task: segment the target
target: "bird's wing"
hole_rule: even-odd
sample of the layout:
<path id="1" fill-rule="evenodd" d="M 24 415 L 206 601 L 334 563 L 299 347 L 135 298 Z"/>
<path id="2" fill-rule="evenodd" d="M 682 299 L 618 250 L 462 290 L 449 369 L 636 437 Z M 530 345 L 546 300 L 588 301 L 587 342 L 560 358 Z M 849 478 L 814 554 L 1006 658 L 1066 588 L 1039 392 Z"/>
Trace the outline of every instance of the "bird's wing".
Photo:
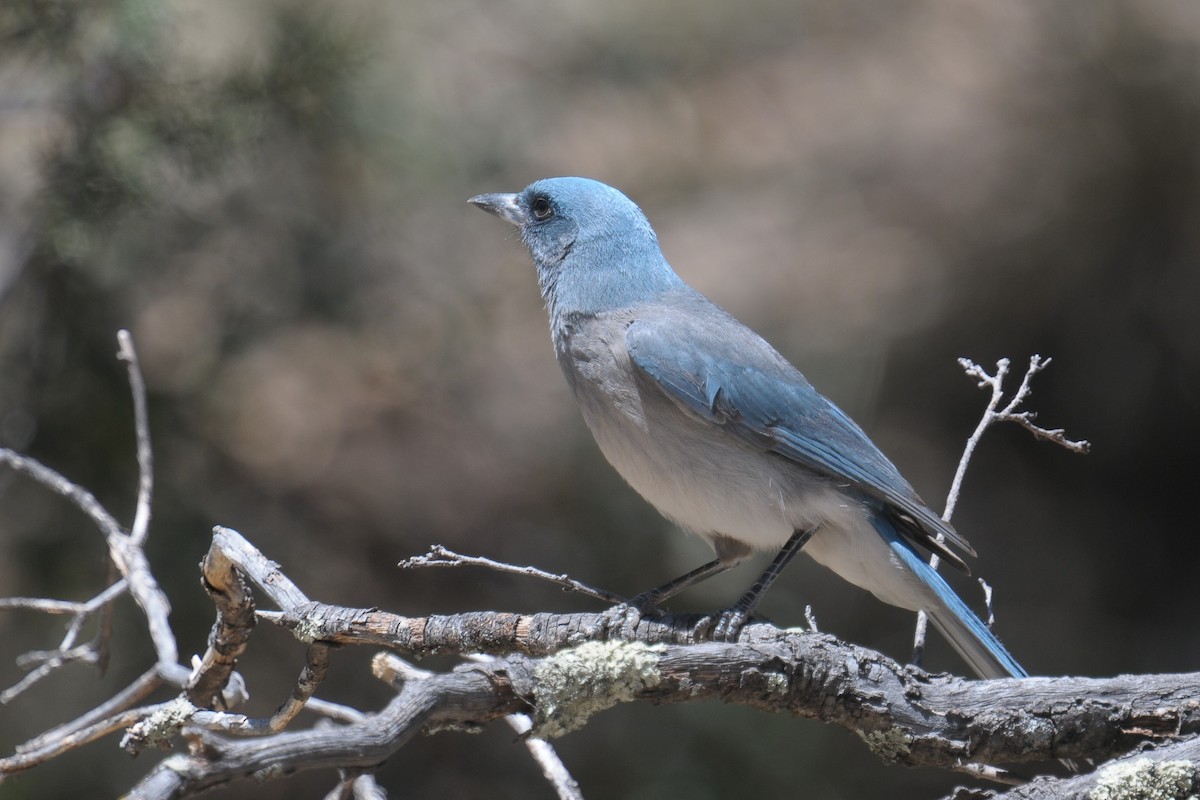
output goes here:
<path id="1" fill-rule="evenodd" d="M 973 549 L 953 528 L 925 505 L 895 467 L 852 420 L 821 394 L 766 342 L 722 311 L 718 318 L 706 314 L 702 323 L 689 313 L 636 319 L 627 330 L 625 342 L 632 362 L 641 374 L 689 415 L 723 429 L 765 452 L 772 452 L 883 501 L 900 528 L 918 544 L 938 554 L 965 571 L 967 567 L 955 553 L 936 539 L 937 534 L 974 556 Z"/>

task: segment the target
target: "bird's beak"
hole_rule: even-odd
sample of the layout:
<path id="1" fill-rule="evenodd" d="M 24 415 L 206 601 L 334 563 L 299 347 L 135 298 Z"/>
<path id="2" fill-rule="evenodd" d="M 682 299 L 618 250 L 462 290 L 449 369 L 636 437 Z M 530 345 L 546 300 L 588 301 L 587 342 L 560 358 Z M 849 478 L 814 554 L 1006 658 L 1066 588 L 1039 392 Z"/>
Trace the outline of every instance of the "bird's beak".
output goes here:
<path id="1" fill-rule="evenodd" d="M 528 220 L 525 213 L 518 203 L 518 194 L 494 193 L 480 195 L 470 198 L 468 202 L 519 227 L 524 226 Z"/>

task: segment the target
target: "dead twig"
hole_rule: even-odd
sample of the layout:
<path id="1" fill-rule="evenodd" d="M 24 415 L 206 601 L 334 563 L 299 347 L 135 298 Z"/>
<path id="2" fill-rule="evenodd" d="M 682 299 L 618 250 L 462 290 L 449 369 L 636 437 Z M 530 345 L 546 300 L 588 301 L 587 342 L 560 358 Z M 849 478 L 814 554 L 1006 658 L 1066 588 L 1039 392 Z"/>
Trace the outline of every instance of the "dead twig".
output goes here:
<path id="1" fill-rule="evenodd" d="M 589 585 L 572 578 L 565 573 L 555 574 L 530 566 L 519 566 L 496 561 L 485 557 L 471 556 L 458 553 L 435 543 L 425 555 L 411 557 L 400 562 L 398 566 L 404 569 L 425 568 L 451 568 L 465 566 L 477 566 L 499 572 L 535 578 L 555 584 L 566 590 L 583 594 L 613 605 L 628 602 L 627 598 L 612 592 Z"/>
<path id="2" fill-rule="evenodd" d="M 997 362 L 995 375 L 989 375 L 981 366 L 966 358 L 957 359 L 968 376 L 976 378 L 980 387 L 990 389 L 989 401 L 979 422 L 966 443 L 950 488 L 942 518 L 947 522 L 951 521 L 959 499 L 968 466 L 977 447 L 987 429 L 996 423 L 1011 422 L 1021 425 L 1039 438 L 1056 443 L 1075 453 L 1087 453 L 1091 445 L 1085 440 L 1069 440 L 1062 429 L 1044 429 L 1035 424 L 1036 413 L 1020 409 L 1031 393 L 1031 382 L 1034 375 L 1048 367 L 1053 359 L 1033 354 L 1018 390 L 1003 408 L 1004 382 L 1010 369 L 1010 360 L 1004 357 Z M 923 610 L 917 616 L 914 638 L 912 663 L 919 666 L 922 662 L 928 626 L 928 616 Z M 993 622 L 991 588 L 984 583 L 988 612 L 988 625 Z M 940 559 L 935 553 L 928 562 L 936 571 L 940 564 Z M 939 533 L 938 542 L 945 538 Z"/>

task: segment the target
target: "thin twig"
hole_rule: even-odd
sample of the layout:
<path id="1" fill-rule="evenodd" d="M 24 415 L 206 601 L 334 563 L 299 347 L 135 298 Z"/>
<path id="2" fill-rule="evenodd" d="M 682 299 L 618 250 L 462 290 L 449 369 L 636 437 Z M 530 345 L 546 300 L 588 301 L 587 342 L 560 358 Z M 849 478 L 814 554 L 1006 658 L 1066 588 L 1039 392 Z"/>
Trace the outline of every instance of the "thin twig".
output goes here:
<path id="1" fill-rule="evenodd" d="M 38 743 L 36 747 L 27 746 L 18 750 L 17 754 L 0 760 L 0 778 L 37 766 L 68 751 L 84 745 L 143 720 L 161 706 L 155 705 L 125 710 L 100 720 L 90 725 L 80 728 L 65 736 L 50 738 L 44 735 L 33 741 Z"/>
<path id="2" fill-rule="evenodd" d="M 86 645 L 76 646 L 76 640 L 84 625 L 95 612 L 106 607 L 118 596 L 126 591 L 128 583 L 122 578 L 88 601 L 76 602 L 29 598 L 0 598 L 0 608 L 21 608 L 55 614 L 67 613 L 74 615 L 63 639 L 55 651 L 33 651 L 17 657 L 18 666 L 34 669 L 16 684 L 0 693 L 0 706 L 8 703 L 59 668 L 69 663 L 99 664 L 105 657 L 103 646 L 103 627 L 96 640 Z"/>
<path id="3" fill-rule="evenodd" d="M 119 596 L 127 591 L 128 582 L 122 578 L 110 585 L 102 592 L 83 604 L 70 625 L 62 646 L 67 647 L 71 646 L 87 619 L 94 613 L 107 607 Z"/>
<path id="4" fill-rule="evenodd" d="M 983 592 L 985 606 L 987 613 L 985 622 L 988 628 L 992 627 L 995 621 L 993 603 L 993 590 L 991 585 L 981 577 L 977 579 Z"/>
<path id="5" fill-rule="evenodd" d="M 93 639 L 93 646 L 97 649 L 98 657 L 96 664 L 98 673 L 102 676 L 106 675 L 111 653 L 111 644 L 115 615 L 115 596 L 112 601 L 104 602 L 99 609 L 99 622 L 97 631 Z M 110 588 L 117 585 L 124 585 L 127 591 L 128 583 L 125 578 L 121 576 L 119 571 L 110 558 L 106 564 L 106 583 Z"/>
<path id="6" fill-rule="evenodd" d="M 324 796 L 323 800 L 353 800 L 353 785 L 356 777 L 351 776 L 346 776 L 342 770 L 342 774 L 337 784 Z"/>
<path id="7" fill-rule="evenodd" d="M 11 468 L 26 475 L 55 493 L 62 496 L 71 502 L 93 521 L 107 539 L 125 535 L 118 522 L 99 502 L 92 493 L 72 482 L 64 476 L 35 460 L 7 448 L 0 448 L 0 463 L 6 464 Z"/>
<path id="8" fill-rule="evenodd" d="M 124 689 L 105 702 L 74 720 L 47 731 L 35 738 L 16 748 L 17 753 L 23 753 L 43 749 L 61 740 L 76 736 L 78 732 L 92 726 L 105 719 L 126 711 L 149 696 L 153 691 L 163 684 L 163 679 L 154 668 L 140 676 Z"/>
<path id="9" fill-rule="evenodd" d="M 0 462 L 27 476 L 70 501 L 92 519 L 105 537 L 113 563 L 128 582 L 128 589 L 146 616 L 149 632 L 155 647 L 159 668 L 165 676 L 178 673 L 182 667 L 178 662 L 178 647 L 168 620 L 171 606 L 153 576 L 142 547 L 143 542 L 126 533 L 117 521 L 89 491 L 71 481 L 61 474 L 33 459 L 6 448 L 0 448 Z M 136 402 L 141 384 L 140 372 L 135 359 L 127 362 Z M 149 478 L 143 474 L 140 493 L 149 503 Z M 143 530 L 148 524 L 148 511 L 135 516 L 135 525 L 141 518 Z M 143 409 L 140 436 L 144 436 L 148 447 L 148 436 L 145 432 Z M 144 386 L 140 392 L 144 397 Z"/>
<path id="10" fill-rule="evenodd" d="M 49 614 L 78 614 L 83 607 L 85 603 L 39 598 L 15 597 L 0 598 L 0 609 L 27 609 Z"/>
<path id="11" fill-rule="evenodd" d="M 1017 776 L 1005 769 L 991 765 L 967 762 L 954 766 L 953 771 L 969 775 L 978 779 L 983 779 L 1006 785 L 1017 786 L 1025 784 L 1027 780 Z"/>
<path id="12" fill-rule="evenodd" d="M 578 783 L 569 772 L 552 745 L 546 740 L 526 736 L 532 728 L 532 721 L 527 714 L 512 714 L 505 717 L 505 721 L 524 739 L 524 744 L 548 781 L 554 788 L 560 800 L 583 800 L 583 794 Z"/>
<path id="13" fill-rule="evenodd" d="M 131 541 L 114 517 L 105 509 L 91 492 L 40 462 L 0 446 L 0 461 L 68 500 L 94 522 L 108 542 L 109 556 L 128 583 L 128 589 L 146 616 L 151 638 L 158 656 L 158 666 L 166 677 L 183 668 L 179 662 L 179 646 L 175 644 L 175 635 L 167 619 L 171 609 L 165 593 L 159 588 L 142 549 Z"/>
<path id="14" fill-rule="evenodd" d="M 204 730 L 242 737 L 261 737 L 276 734 L 285 729 L 304 707 L 311 694 L 323 680 L 327 671 L 329 646 L 322 643 L 314 643 L 309 646 L 306 664 L 291 696 L 285 700 L 270 718 L 256 718 L 241 714 L 202 708 L 182 697 L 161 705 L 127 732 L 121 743 L 122 748 L 135 755 L 145 747 L 159 745 L 186 725 Z"/>
<path id="15" fill-rule="evenodd" d="M 300 712 L 323 681 L 328 671 L 329 655 L 329 646 L 323 643 L 313 642 L 307 649 L 306 662 L 292 694 L 277 710 L 269 720 L 268 725 L 270 732 L 277 732 L 285 729 Z"/>
<path id="16" fill-rule="evenodd" d="M 584 800 L 580 786 L 570 773 L 552 745 L 546 740 L 528 736 L 533 726 L 531 718 L 526 714 L 510 714 L 505 717 L 506 723 L 514 730 L 523 741 L 531 756 L 538 765 L 546 779 L 555 790 L 560 800 Z M 479 663 L 488 663 L 496 661 L 494 657 L 475 653 L 468 658 Z"/>
<path id="17" fill-rule="evenodd" d="M 806 605 L 804 611 L 804 616 L 810 631 L 817 633 L 819 630 L 815 616 L 811 605 Z"/>
<path id="18" fill-rule="evenodd" d="M 137 507 L 131 531 L 127 533 L 113 515 L 88 491 L 39 461 L 0 447 L 0 464 L 5 464 L 71 502 L 92 520 L 105 538 L 109 553 L 110 571 L 105 589 L 84 603 L 16 598 L 0 601 L 0 608 L 20 608 L 74 616 L 57 651 L 26 653 L 17 663 L 37 666 L 26 678 L 0 695 L 0 704 L 7 702 L 64 664 L 75 662 L 96 664 L 103 671 L 107 663 L 114 601 L 123 594 L 130 593 L 144 613 L 157 658 L 156 666 L 112 699 L 70 723 L 64 724 L 19 747 L 17 755 L 0 763 L 0 774 L 34 765 L 63 752 L 137 720 L 137 711 L 128 708 L 165 681 L 181 686 L 189 671 L 178 662 L 178 647 L 169 620 L 170 606 L 152 573 L 143 549 L 148 533 L 153 490 L 152 457 L 146 403 L 146 390 L 131 337 L 126 330 L 118 333 L 119 357 L 126 365 L 134 407 L 139 483 Z M 75 644 L 89 619 L 99 611 L 100 625 L 91 643 Z"/>
<path id="19" fill-rule="evenodd" d="M 372 659 L 371 666 L 372 674 L 378 679 L 398 689 L 408 682 L 427 679 L 436 673 L 421 669 L 393 653 L 385 652 L 379 652 Z M 480 655 L 468 657 L 482 662 L 488 657 Z"/>
<path id="20" fill-rule="evenodd" d="M 153 491 L 153 456 L 149 428 L 145 385 L 131 334 L 123 329 L 117 333 L 119 346 L 118 359 L 126 364 L 133 401 L 137 459 L 139 468 L 139 479 L 136 512 L 129 536 L 131 543 L 139 546 L 144 545 L 149 529 Z"/>
<path id="21" fill-rule="evenodd" d="M 305 710 L 318 714 L 329 719 L 349 723 L 361 722 L 367 715 L 362 712 L 349 706 L 311 697 L 305 705 Z"/>
<path id="22" fill-rule="evenodd" d="M 478 556 L 469 556 L 455 552 L 441 545 L 433 545 L 427 554 L 408 558 L 397 565 L 404 569 L 435 567 L 447 568 L 465 566 L 477 566 L 505 573 L 537 578 L 557 585 L 564 589 L 586 595 L 610 604 L 619 604 L 628 602 L 627 598 L 612 592 L 585 584 L 564 573 L 556 574 L 541 570 L 534 567 L 513 565 Z"/>
<path id="23" fill-rule="evenodd" d="M 65 651 L 52 651 L 34 668 L 23 678 L 11 687 L 0 693 L 0 705 L 8 703 L 64 665 L 71 663 L 95 663 L 96 657 L 95 651 L 88 647 Z M 26 654 L 18 659 L 18 665 L 30 669 L 38 660 L 39 653 Z M 32 663 L 22 663 L 22 659 L 33 659 Z"/>
<path id="24" fill-rule="evenodd" d="M 88 644 L 70 648 L 45 651 L 30 651 L 17 657 L 16 662 L 18 666 L 24 669 L 44 668 L 49 667 L 56 668 L 67 663 L 95 663 L 99 656 L 92 646 Z M 5 698 L 6 702 L 12 698 Z"/>
<path id="25" fill-rule="evenodd" d="M 953 479 L 942 518 L 949 523 L 957 506 L 967 469 L 976 448 L 988 428 L 997 422 L 1013 422 L 1029 430 L 1035 437 L 1058 444 L 1073 452 L 1088 453 L 1091 445 L 1085 440 L 1071 440 L 1066 438 L 1063 429 L 1044 429 L 1034 423 L 1036 412 L 1019 410 L 1031 393 L 1031 383 L 1033 376 L 1047 368 L 1053 359 L 1034 354 L 1018 388 L 1005 407 L 999 408 L 1004 394 L 1003 385 L 1011 363 L 1007 357 L 997 361 L 995 375 L 989 375 L 981 366 L 966 358 L 959 358 L 958 362 L 968 376 L 977 379 L 979 387 L 990 389 L 990 398 L 983 414 L 965 446 Z M 918 612 L 915 630 L 912 663 L 919 666 L 923 657 L 928 625 L 928 616 L 923 610 Z M 984 584 L 988 611 L 988 625 L 992 625 L 991 587 Z M 937 571 L 941 559 L 934 553 L 928 563 Z M 945 537 L 939 533 L 936 540 L 943 542 Z"/>
<path id="26" fill-rule="evenodd" d="M 352 780 L 353 796 L 353 800 L 386 800 L 387 794 L 377 782 L 373 773 L 360 774 Z"/>

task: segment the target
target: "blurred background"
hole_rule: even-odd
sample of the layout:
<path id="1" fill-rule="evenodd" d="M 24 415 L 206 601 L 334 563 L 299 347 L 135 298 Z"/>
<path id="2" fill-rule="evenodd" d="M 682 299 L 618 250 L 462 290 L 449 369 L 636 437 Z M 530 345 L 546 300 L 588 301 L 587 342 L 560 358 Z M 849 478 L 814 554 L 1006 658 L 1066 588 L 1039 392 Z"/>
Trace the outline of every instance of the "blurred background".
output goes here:
<path id="1" fill-rule="evenodd" d="M 995 587 L 996 631 L 1034 675 L 1200 670 L 1195 580 L 1200 544 L 1191 504 L 1200 476 L 1200 5 L 1182 0 L 968 2 L 527 2 L 9 0 L 0 7 L 0 444 L 34 456 L 92 490 L 122 520 L 132 519 L 136 479 L 131 404 L 114 334 L 132 330 L 149 387 L 157 483 L 149 556 L 171 603 L 182 652 L 202 652 L 213 613 L 196 571 L 215 523 L 238 528 L 316 600 L 408 613 L 595 609 L 544 584 L 476 570 L 400 572 L 394 563 L 433 544 L 553 570 L 632 595 L 707 560 L 709 551 L 658 517 L 602 461 L 557 370 L 529 258 L 509 227 L 465 204 L 478 192 L 517 190 L 538 177 L 580 173 L 618 186 L 644 208 L 678 272 L 771 341 L 863 426 L 933 506 L 941 507 L 961 450 L 987 399 L 954 361 L 1014 359 L 1013 389 L 1033 352 L 1054 357 L 1029 401 L 1042 423 L 1095 443 L 1092 456 L 1074 456 L 1013 426 L 989 431 L 969 472 L 955 523 L 980 553 L 972 567 Z M 810 798 L 934 797 L 963 781 L 947 774 L 885 767 L 846 730 L 719 705 L 633 705 L 609 711 L 556 744 L 590 799 L 804 795 Z M 7 470 L 0 473 L 0 594 L 83 599 L 104 586 L 101 536 L 68 503 Z M 475 736 L 443 734 L 409 745 L 379 775 L 396 797 L 552 797 L 551 791 L 504 725 Z M 119 606 L 108 673 L 68 667 L 0 711 L 1 751 L 93 706 L 152 663 L 141 618 L 127 598 Z M 823 631 L 907 659 L 913 620 L 800 558 L 762 606 L 780 624 L 799 625 L 809 603 Z M 159 755 L 128 759 L 109 738 L 4 785 L 6 798 L 111 796 L 131 787 Z M 302 647 L 260 627 L 244 662 L 255 714 L 271 713 L 301 668 Z M 56 645 L 63 621 L 12 611 L 0 615 L 0 684 L 18 681 L 17 654 Z M 377 709 L 389 693 L 367 676 L 368 652 L 337 651 L 323 697 Z M 722 608 L 757 575 L 758 561 L 671 603 L 679 611 Z M 308 773 L 282 783 L 227 788 L 213 797 L 323 797 L 336 776 Z M 933 633 L 927 667 L 963 673 L 964 667 Z M 978 608 L 981 593 L 967 578 L 955 584 Z"/>

